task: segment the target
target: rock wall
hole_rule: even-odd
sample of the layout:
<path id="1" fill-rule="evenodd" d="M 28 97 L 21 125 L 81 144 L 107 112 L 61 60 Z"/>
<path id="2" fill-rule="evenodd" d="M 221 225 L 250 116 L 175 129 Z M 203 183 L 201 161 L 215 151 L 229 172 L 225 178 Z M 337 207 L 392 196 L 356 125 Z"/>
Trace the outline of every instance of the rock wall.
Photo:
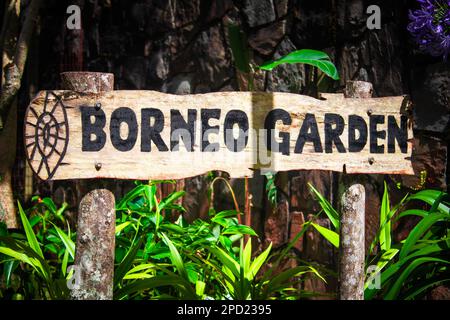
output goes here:
<path id="1" fill-rule="evenodd" d="M 167 0 L 127 1 L 123 0 L 64 1 L 46 0 L 39 23 L 39 34 L 31 50 L 30 64 L 27 70 L 26 85 L 21 94 L 21 107 L 26 106 L 31 93 L 39 89 L 52 89 L 60 87 L 59 72 L 81 70 L 111 72 L 115 74 L 115 89 L 145 89 L 180 94 L 198 93 L 225 90 L 239 90 L 225 26 L 231 22 L 238 23 L 247 35 L 253 61 L 258 64 L 297 49 L 308 48 L 323 50 L 330 54 L 340 73 L 342 79 L 337 82 L 327 81 L 323 89 L 332 92 L 341 92 L 346 80 L 365 80 L 373 83 L 375 96 L 410 94 L 414 102 L 415 142 L 415 176 L 368 176 L 366 180 L 367 206 L 366 240 L 368 244 L 375 235 L 384 180 L 387 180 L 395 201 L 412 188 L 420 187 L 420 172 L 426 171 L 425 187 L 448 188 L 448 163 L 450 75 L 449 63 L 421 54 L 411 42 L 406 30 L 408 9 L 413 5 L 412 1 L 351 0 Z M 336 181 L 334 173 L 297 171 L 282 176 L 280 205 L 274 210 L 264 198 L 264 178 L 257 177 L 251 181 L 253 226 L 279 247 L 289 240 L 291 231 L 299 229 L 299 224 L 318 210 L 318 206 L 308 192 L 306 183 L 310 181 L 335 204 Z M 271 73 L 258 74 L 254 88 L 261 90 L 305 93 L 310 69 L 300 65 L 280 66 Z M 183 200 L 188 209 L 188 218 L 204 216 L 207 209 L 205 193 L 207 182 L 203 176 L 185 180 L 184 184 L 188 194 Z M 315 259 L 332 266 L 336 260 L 332 248 L 322 244 L 322 239 L 312 232 L 296 246 L 298 253 L 307 258 Z M 83 190 L 79 190 L 76 183 L 40 183 L 35 181 L 33 192 L 55 195 L 59 201 L 69 201 L 75 209 Z M 67 5 L 77 3 L 82 9 L 82 31 L 68 31 L 65 27 Z M 368 30 L 366 8 L 373 3 L 381 7 L 381 30 Z M 232 207 L 230 195 L 224 188 L 215 199 L 218 207 Z M 113 190 L 118 198 L 133 185 L 129 182 L 116 182 Z M 243 208 L 243 182 L 237 179 L 233 182 Z M 16 172 L 23 172 L 23 160 L 19 157 Z M 15 179 L 18 189 L 22 188 L 21 179 Z M 407 227 L 399 226 L 398 234 Z M 326 219 L 321 219 L 320 223 L 326 225 Z"/>

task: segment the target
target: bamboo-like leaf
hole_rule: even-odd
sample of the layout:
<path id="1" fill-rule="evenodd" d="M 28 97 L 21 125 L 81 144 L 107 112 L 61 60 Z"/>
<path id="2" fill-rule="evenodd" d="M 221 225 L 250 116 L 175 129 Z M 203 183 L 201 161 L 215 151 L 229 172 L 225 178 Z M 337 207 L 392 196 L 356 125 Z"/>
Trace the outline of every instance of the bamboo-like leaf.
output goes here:
<path id="1" fill-rule="evenodd" d="M 170 259 L 175 267 L 176 267 L 178 272 L 183 278 L 188 279 L 188 277 L 187 272 L 180 254 L 179 252 L 171 240 L 162 232 L 161 231 L 161 236 L 163 240 L 169 248 L 170 252 Z"/>
<path id="2" fill-rule="evenodd" d="M 245 34 L 241 30 L 239 26 L 235 24 L 230 24 L 227 26 L 230 45 L 234 61 L 235 67 L 240 71 L 244 73 L 250 73 L 250 61 L 248 48 L 247 44 L 247 40 Z"/>
<path id="3" fill-rule="evenodd" d="M 28 264 L 34 268 L 35 268 L 39 273 L 40 269 L 38 265 L 38 261 L 36 259 L 32 258 L 25 254 L 9 248 L 7 247 L 0 247 L 0 253 L 4 254 L 24 263 Z"/>
<path id="4" fill-rule="evenodd" d="M 381 229 L 379 237 L 380 246 L 383 251 L 389 250 L 391 246 L 391 223 L 389 218 L 390 206 L 389 196 L 388 192 L 388 188 L 386 183 L 384 180 L 384 191 L 382 199 L 381 207 L 380 212 L 380 229 Z"/>
<path id="5" fill-rule="evenodd" d="M 408 200 L 420 200 L 425 202 L 432 206 L 434 205 L 436 200 L 441 196 L 441 191 L 428 189 L 427 190 L 423 190 L 416 193 L 408 197 Z M 437 207 L 438 210 L 442 213 L 450 214 L 450 208 L 446 205 L 443 203 L 439 203 Z"/>
<path id="6" fill-rule="evenodd" d="M 397 216 L 396 220 L 398 220 L 403 217 L 408 216 L 414 215 L 417 216 L 424 217 L 430 214 L 430 212 L 425 210 L 417 209 L 410 209 L 402 212 Z"/>
<path id="7" fill-rule="evenodd" d="M 240 265 L 229 255 L 226 252 L 221 249 L 217 247 L 209 247 L 209 249 L 213 255 L 221 261 L 232 273 L 235 277 L 239 277 L 240 271 Z"/>
<path id="8" fill-rule="evenodd" d="M 75 243 L 71 240 L 67 234 L 55 225 L 52 222 L 52 224 L 61 240 L 63 243 L 66 249 L 69 253 L 73 260 L 74 258 L 75 260 Z"/>
<path id="9" fill-rule="evenodd" d="M 159 209 L 160 211 L 164 209 L 167 205 L 171 204 L 176 200 L 181 197 L 185 194 L 185 191 L 175 191 L 170 194 L 159 203 Z"/>
<path id="10" fill-rule="evenodd" d="M 449 217 L 447 214 L 439 213 L 436 212 L 425 217 L 415 226 L 406 239 L 404 243 L 400 252 L 399 259 L 404 259 L 409 253 L 420 237 L 434 224 L 438 221 Z"/>
<path id="11" fill-rule="evenodd" d="M 145 237 L 141 237 L 134 245 L 130 249 L 125 257 L 116 269 L 114 273 L 114 286 L 117 286 L 119 283 L 130 269 L 132 265 L 138 251 Z"/>
<path id="12" fill-rule="evenodd" d="M 426 263 L 435 262 L 439 263 L 450 264 L 450 262 L 442 259 L 431 257 L 423 257 L 415 260 L 405 268 L 405 269 L 397 279 L 394 284 L 386 294 L 383 299 L 390 300 L 398 299 L 397 298 L 404 283 L 412 272 L 420 265 Z"/>
<path id="13" fill-rule="evenodd" d="M 116 236 L 118 234 L 125 228 L 132 223 L 131 221 L 127 221 L 125 222 L 124 222 L 118 225 L 117 224 L 115 228 L 115 232 Z"/>
<path id="14" fill-rule="evenodd" d="M 374 276 L 380 273 L 387 264 L 396 256 L 399 251 L 399 249 L 394 248 L 390 248 L 382 254 L 376 265 L 376 269 L 371 276 L 367 277 L 365 283 L 364 288 L 367 289 L 369 285 L 372 281 Z"/>
<path id="15" fill-rule="evenodd" d="M 251 264 L 248 274 L 245 275 L 248 280 L 253 280 L 256 275 L 261 267 L 267 259 L 271 250 L 272 246 L 271 242 L 267 249 L 264 250 Z"/>
<path id="16" fill-rule="evenodd" d="M 334 246 L 337 248 L 339 248 L 339 234 L 331 230 L 314 223 L 311 223 L 312 226 L 326 239 Z"/>
<path id="17" fill-rule="evenodd" d="M 43 258 L 43 253 L 32 228 L 20 204 L 20 202 L 18 202 L 18 206 L 21 219 L 25 232 L 29 246 L 42 258 Z"/>
<path id="18" fill-rule="evenodd" d="M 251 240 L 250 237 L 247 241 L 247 242 L 244 249 L 242 251 L 242 247 L 243 239 L 241 242 L 241 250 L 240 254 L 241 260 L 240 265 L 241 263 L 241 268 L 243 268 L 243 271 L 246 276 L 250 269 L 252 250 Z"/>
<path id="19" fill-rule="evenodd" d="M 61 266 L 61 270 L 64 277 L 66 277 L 67 266 L 68 262 L 69 252 L 68 250 L 65 250 Z"/>
<path id="20" fill-rule="evenodd" d="M 176 287 L 181 291 L 183 299 L 198 299 L 195 293 L 191 288 L 189 283 L 185 281 L 182 277 L 178 276 L 173 276 L 161 275 L 163 276 L 158 276 L 148 279 L 144 279 L 135 281 L 119 290 L 115 294 L 115 299 L 122 299 L 131 294 L 154 288 L 167 286 L 172 287 Z"/>
<path id="21" fill-rule="evenodd" d="M 339 215 L 338 213 L 326 199 L 322 196 L 318 190 L 316 190 L 312 184 L 308 183 L 308 185 L 310 189 L 313 194 L 317 199 L 320 205 L 333 225 L 337 232 L 338 231 L 339 231 L 340 224 Z"/>

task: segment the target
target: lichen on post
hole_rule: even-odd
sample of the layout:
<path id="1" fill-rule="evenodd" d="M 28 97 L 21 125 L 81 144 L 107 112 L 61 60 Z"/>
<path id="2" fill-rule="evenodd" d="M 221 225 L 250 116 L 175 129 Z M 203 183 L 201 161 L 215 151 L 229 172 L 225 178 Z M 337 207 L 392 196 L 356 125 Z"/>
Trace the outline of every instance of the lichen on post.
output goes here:
<path id="1" fill-rule="evenodd" d="M 79 205 L 75 262 L 75 270 L 78 274 L 71 290 L 71 298 L 77 300 L 112 300 L 113 296 L 114 257 L 115 243 L 115 197 L 108 189 L 95 189 L 84 196 Z M 72 90 L 81 93 L 88 93 L 95 94 L 113 90 L 114 78 L 113 74 L 93 72 L 66 72 L 61 74 L 64 89 Z"/>
<path id="2" fill-rule="evenodd" d="M 75 264 L 76 267 L 75 272 L 79 273 L 72 289 L 71 294 L 72 299 L 79 300 L 111 300 L 113 296 L 114 254 L 115 244 L 115 201 L 114 196 L 109 190 L 103 189 L 98 189 L 90 192 L 84 196 L 79 205 L 78 217 L 77 240 Z"/>
<path id="3" fill-rule="evenodd" d="M 339 252 L 339 298 L 342 300 L 364 300 L 364 286 L 365 274 L 364 270 L 365 252 L 365 189 L 356 175 L 347 175 L 344 173 L 341 177 L 339 185 L 341 197 L 340 243 Z M 348 81 L 344 92 L 345 98 L 371 98 L 373 90 L 372 84 L 367 82 L 359 81 Z"/>

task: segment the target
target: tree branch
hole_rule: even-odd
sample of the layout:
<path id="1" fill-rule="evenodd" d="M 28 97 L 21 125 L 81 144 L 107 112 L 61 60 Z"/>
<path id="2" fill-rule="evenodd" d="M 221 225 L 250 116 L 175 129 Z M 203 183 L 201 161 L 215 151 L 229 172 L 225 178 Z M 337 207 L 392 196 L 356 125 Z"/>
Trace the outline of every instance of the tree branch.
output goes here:
<path id="1" fill-rule="evenodd" d="M 41 4 L 41 0 L 32 0 L 27 9 L 27 11 L 24 24 L 21 30 L 19 38 L 16 47 L 13 63 L 5 66 L 5 81 L 0 100 L 0 133 L 2 132 L 9 112 L 11 108 L 12 102 L 16 96 L 20 88 L 21 80 L 26 62 L 30 43 L 34 30 L 39 9 Z"/>

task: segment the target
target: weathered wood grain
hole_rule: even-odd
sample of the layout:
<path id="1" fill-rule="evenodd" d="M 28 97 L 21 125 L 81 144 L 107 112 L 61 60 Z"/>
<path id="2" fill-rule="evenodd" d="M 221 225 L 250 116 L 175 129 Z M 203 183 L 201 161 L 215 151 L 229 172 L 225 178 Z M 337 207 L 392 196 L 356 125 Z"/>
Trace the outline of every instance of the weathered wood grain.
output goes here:
<path id="1" fill-rule="evenodd" d="M 285 93 L 239 92 L 223 92 L 180 96 L 151 91 L 113 91 L 100 94 L 81 94 L 70 91 L 41 91 L 30 104 L 26 113 L 24 133 L 27 157 L 31 166 L 41 179 L 70 179 L 97 178 L 146 179 L 184 178 L 204 173 L 210 170 L 220 170 L 229 172 L 232 177 L 252 176 L 253 169 L 268 169 L 274 171 L 283 171 L 301 169 L 315 169 L 343 171 L 344 167 L 347 173 L 372 173 L 413 174 L 411 163 L 412 142 L 412 128 L 408 125 L 408 142 L 407 153 L 401 153 L 397 144 L 395 153 L 386 153 L 386 140 L 379 143 L 385 143 L 385 153 L 370 154 L 369 141 L 361 152 L 339 153 L 333 144 L 333 153 L 315 153 L 312 143 L 306 143 L 302 153 L 294 153 L 294 148 L 306 113 L 314 113 L 323 144 L 324 120 L 324 113 L 336 113 L 343 117 L 346 123 L 349 115 L 359 115 L 368 123 L 370 113 L 386 116 L 393 115 L 400 124 L 400 115 L 407 115 L 407 98 L 402 96 L 366 99 L 345 98 L 340 94 L 324 94 L 322 100 L 300 95 Z M 197 109 L 196 135 L 193 152 L 188 152 L 181 141 L 179 151 L 159 152 L 152 143 L 152 152 L 142 152 L 140 127 L 134 148 L 126 152 L 117 151 L 111 143 L 108 131 L 111 112 L 120 107 L 128 107 L 135 111 L 139 127 L 142 108 L 158 108 L 164 113 L 165 121 L 161 137 L 170 149 L 170 109 L 177 109 L 186 120 L 187 109 Z M 279 120 L 275 128 L 277 137 L 279 132 L 290 132 L 290 155 L 265 151 L 265 140 L 258 143 L 251 131 L 247 147 L 239 153 L 228 150 L 224 142 L 223 124 L 227 112 L 231 110 L 242 110 L 248 115 L 249 128 L 260 129 L 264 128 L 264 121 L 269 111 L 278 108 L 288 111 L 292 119 L 291 125 L 283 125 Z M 47 159 L 49 170 L 41 169 L 47 167 L 38 151 L 32 154 L 37 118 L 43 111 L 47 95 L 47 108 L 54 105 L 60 98 L 63 106 L 55 108 L 54 115 L 58 121 L 63 121 L 65 111 L 67 122 L 58 127 L 58 134 L 69 139 L 63 157 L 57 153 L 63 153 L 66 140 L 59 139 L 56 144 L 57 152 L 53 152 Z M 80 105 L 93 107 L 99 103 L 106 116 L 106 126 L 107 140 L 104 148 L 97 152 L 82 152 L 81 145 L 82 138 Z M 200 112 L 201 108 L 208 109 L 221 109 L 220 120 L 209 119 L 210 126 L 219 125 L 219 133 L 209 135 L 209 141 L 221 143 L 218 152 L 204 152 L 200 151 L 201 141 L 201 131 Z M 346 125 L 341 139 L 345 147 L 348 148 L 348 133 Z M 126 137 L 128 131 L 126 124 L 120 133 Z M 387 130 L 387 124 L 378 125 L 378 130 Z M 270 155 L 270 165 L 265 157 L 260 155 Z"/>

